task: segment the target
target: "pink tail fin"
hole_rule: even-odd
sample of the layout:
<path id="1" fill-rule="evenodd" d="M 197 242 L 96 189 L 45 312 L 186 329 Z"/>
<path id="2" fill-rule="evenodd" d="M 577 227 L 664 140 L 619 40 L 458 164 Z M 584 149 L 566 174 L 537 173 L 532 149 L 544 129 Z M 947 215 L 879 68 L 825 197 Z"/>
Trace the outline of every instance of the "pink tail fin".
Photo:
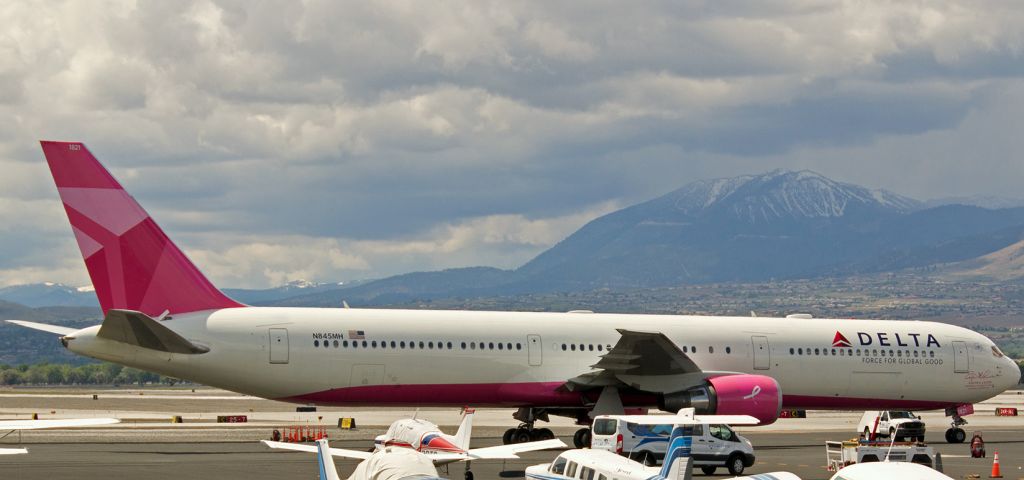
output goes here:
<path id="1" fill-rule="evenodd" d="M 118 309 L 137 310 L 154 317 L 164 312 L 179 313 L 245 306 L 229 298 L 212 285 L 184 254 L 165 234 L 155 222 L 81 143 L 42 141 L 41 144 L 103 311 Z"/>

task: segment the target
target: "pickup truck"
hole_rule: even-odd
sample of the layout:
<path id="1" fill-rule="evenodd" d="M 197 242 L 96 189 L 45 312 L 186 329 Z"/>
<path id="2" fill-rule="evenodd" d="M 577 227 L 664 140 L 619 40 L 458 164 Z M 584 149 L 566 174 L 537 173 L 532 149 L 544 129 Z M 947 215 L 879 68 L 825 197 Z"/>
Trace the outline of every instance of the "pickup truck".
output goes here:
<path id="1" fill-rule="evenodd" d="M 858 424 L 858 432 L 865 440 L 872 441 L 884 437 L 890 440 L 901 441 L 906 440 L 923 442 L 926 429 L 925 424 L 920 417 L 908 411 L 866 411 Z"/>

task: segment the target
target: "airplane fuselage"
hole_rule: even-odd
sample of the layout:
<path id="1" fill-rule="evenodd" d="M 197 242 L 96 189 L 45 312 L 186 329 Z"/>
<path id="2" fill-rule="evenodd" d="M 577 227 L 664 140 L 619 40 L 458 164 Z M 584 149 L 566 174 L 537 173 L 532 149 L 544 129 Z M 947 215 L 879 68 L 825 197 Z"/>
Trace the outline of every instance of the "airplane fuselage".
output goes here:
<path id="1" fill-rule="evenodd" d="M 534 407 L 583 407 L 596 401 L 595 392 L 572 391 L 563 387 L 567 380 L 588 372 L 621 336 L 616 329 L 661 332 L 704 371 L 740 372 L 774 377 L 782 388 L 784 408 L 860 409 L 897 408 L 930 409 L 983 401 L 1016 384 L 1020 374 L 1016 364 L 1000 354 L 989 339 L 967 329 L 935 322 L 903 321 L 614 314 L 247 307 L 177 315 L 163 323 L 192 342 L 210 348 L 204 354 L 178 354 L 145 349 L 96 337 L 97 326 L 74 333 L 66 345 L 74 352 L 259 397 L 323 405 L 402 405 Z M 623 392 L 624 406 L 653 407 L 657 397 L 639 392 Z"/>

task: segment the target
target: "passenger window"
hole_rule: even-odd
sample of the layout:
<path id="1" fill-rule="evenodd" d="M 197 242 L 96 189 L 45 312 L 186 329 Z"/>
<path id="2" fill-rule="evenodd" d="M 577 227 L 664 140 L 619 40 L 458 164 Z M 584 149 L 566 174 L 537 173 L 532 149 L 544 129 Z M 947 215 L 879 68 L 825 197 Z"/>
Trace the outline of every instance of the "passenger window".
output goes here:
<path id="1" fill-rule="evenodd" d="M 565 476 L 571 477 L 575 478 L 576 468 L 577 470 L 577 464 L 573 462 L 568 462 L 566 467 Z"/>
<path id="2" fill-rule="evenodd" d="M 581 470 L 580 479 L 583 480 L 593 480 L 594 475 L 594 471 L 588 467 L 583 467 Z"/>
<path id="3" fill-rule="evenodd" d="M 566 466 L 566 459 L 562 457 L 557 457 L 550 467 L 550 472 L 557 474 L 563 474 Z"/>
<path id="4" fill-rule="evenodd" d="M 714 349 L 713 346 L 709 346 L 709 353 L 712 354 L 714 353 Z"/>
<path id="5" fill-rule="evenodd" d="M 563 351 L 566 351 L 567 350 L 567 346 L 566 344 L 562 344 L 561 347 Z"/>

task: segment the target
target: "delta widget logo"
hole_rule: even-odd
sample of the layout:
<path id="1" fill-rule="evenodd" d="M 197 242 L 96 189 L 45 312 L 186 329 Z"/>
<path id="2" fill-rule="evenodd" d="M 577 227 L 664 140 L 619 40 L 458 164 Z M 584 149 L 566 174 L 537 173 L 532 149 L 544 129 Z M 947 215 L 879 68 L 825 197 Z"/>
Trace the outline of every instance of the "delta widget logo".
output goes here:
<path id="1" fill-rule="evenodd" d="M 832 343 L 832 347 L 840 347 L 853 348 L 849 340 L 839 332 L 837 331 L 835 335 L 834 339 Z"/>

